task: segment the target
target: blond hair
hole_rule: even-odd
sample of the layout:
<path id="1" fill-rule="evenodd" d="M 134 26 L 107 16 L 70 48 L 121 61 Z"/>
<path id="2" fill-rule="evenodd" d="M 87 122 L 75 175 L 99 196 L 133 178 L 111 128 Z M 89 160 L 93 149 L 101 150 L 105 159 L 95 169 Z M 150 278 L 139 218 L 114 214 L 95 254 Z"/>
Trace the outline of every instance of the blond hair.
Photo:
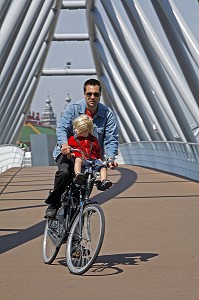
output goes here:
<path id="1" fill-rule="evenodd" d="M 78 130 L 79 134 L 80 133 L 85 130 L 89 130 L 87 131 L 91 134 L 93 134 L 93 122 L 91 118 L 87 115 L 85 114 L 83 114 L 81 115 L 74 120 L 73 127 L 74 131 Z"/>

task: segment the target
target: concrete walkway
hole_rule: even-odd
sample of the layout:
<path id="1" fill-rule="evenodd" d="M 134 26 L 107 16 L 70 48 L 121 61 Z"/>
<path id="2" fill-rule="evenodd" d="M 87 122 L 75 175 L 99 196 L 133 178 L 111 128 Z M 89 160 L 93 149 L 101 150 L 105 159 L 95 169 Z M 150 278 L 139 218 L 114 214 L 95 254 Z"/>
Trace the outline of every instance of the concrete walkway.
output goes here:
<path id="1" fill-rule="evenodd" d="M 65 247 L 63 246 L 57 258 L 52 265 L 45 265 L 42 261 L 42 238 L 45 222 L 43 217 L 46 207 L 44 201 L 53 185 L 53 180 L 56 167 L 37 167 L 8 170 L 0 175 L 0 187 L 1 191 L 0 204 L 0 270 L 0 300 L 32 300 L 79 299 L 83 300 L 94 299 L 107 299 L 121 300 L 125 299 L 146 300 L 199 300 L 199 184 L 182 178 L 139 167 L 122 165 L 117 169 L 109 172 L 109 177 L 115 185 L 108 191 L 104 192 L 93 191 L 93 197 L 101 204 L 106 216 L 106 233 L 102 249 L 95 265 L 84 276 L 75 276 L 70 274 L 65 264 L 64 255 Z"/>

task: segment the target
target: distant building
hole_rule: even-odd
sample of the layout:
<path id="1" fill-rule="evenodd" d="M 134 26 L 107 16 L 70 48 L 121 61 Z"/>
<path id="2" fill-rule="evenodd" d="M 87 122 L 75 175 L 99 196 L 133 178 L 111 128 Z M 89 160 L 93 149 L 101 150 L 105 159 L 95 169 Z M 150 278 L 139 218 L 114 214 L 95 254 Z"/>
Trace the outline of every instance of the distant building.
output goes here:
<path id="1" fill-rule="evenodd" d="M 61 112 L 61 117 L 63 115 L 66 108 L 70 103 L 71 101 L 70 95 L 68 90 L 67 95 L 65 101 L 65 107 L 62 113 Z"/>
<path id="2" fill-rule="evenodd" d="M 28 149 L 28 151 L 31 151 L 30 135 L 33 134 L 41 134 L 56 135 L 56 129 L 51 127 L 47 126 L 36 125 L 30 122 L 26 122 L 23 127 L 18 138 L 18 140 L 19 140 L 27 145 Z"/>
<path id="3" fill-rule="evenodd" d="M 55 128 L 57 124 L 57 120 L 56 116 L 53 111 L 52 104 L 51 106 L 51 101 L 49 96 L 48 94 L 46 101 L 44 102 L 46 102 L 43 113 L 41 115 L 41 121 L 40 121 L 42 126 L 48 126 L 54 128 Z"/>
<path id="4" fill-rule="evenodd" d="M 37 113 L 33 112 L 31 113 L 30 111 L 26 118 L 25 123 L 26 124 L 31 123 L 29 124 L 36 125 L 41 125 L 40 115 L 39 112 L 35 112 Z"/>
<path id="5" fill-rule="evenodd" d="M 45 105 L 43 113 L 42 112 L 41 116 L 39 112 L 29 112 L 29 113 L 26 118 L 25 123 L 22 129 L 18 138 L 18 139 L 27 145 L 29 150 L 31 151 L 30 136 L 32 134 L 41 134 L 56 135 L 56 117 L 53 111 L 53 110 L 49 96 L 48 96 L 45 102 Z"/>

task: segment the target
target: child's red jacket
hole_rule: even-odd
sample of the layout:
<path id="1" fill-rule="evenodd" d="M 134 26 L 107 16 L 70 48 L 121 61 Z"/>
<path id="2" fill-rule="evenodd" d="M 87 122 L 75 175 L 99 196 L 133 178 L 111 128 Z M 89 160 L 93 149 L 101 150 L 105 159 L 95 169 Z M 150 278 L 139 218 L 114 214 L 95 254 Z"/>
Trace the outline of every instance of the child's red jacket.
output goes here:
<path id="1" fill-rule="evenodd" d="M 101 159 L 101 149 L 98 141 L 97 138 L 90 134 L 89 135 L 88 137 L 78 137 L 78 139 L 79 143 L 77 141 L 74 136 L 71 136 L 68 140 L 68 145 L 72 147 L 80 150 L 83 151 L 86 156 L 86 158 L 99 159 Z M 74 152 L 76 158 L 77 157 L 82 157 L 80 153 L 78 152 Z M 91 144 L 92 142 L 92 146 L 91 148 Z M 80 143 L 80 146 L 79 144 Z"/>

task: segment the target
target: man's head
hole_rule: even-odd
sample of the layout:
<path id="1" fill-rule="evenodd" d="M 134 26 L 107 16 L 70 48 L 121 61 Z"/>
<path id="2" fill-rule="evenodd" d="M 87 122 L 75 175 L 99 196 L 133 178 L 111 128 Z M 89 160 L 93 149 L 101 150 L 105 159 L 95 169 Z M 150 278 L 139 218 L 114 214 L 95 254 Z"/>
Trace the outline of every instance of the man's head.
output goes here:
<path id="1" fill-rule="evenodd" d="M 87 109 L 90 110 L 95 111 L 97 110 L 97 106 L 100 100 L 101 92 L 101 86 L 99 81 L 95 79 L 88 79 L 84 84 L 84 93 L 87 106 Z"/>
<path id="2" fill-rule="evenodd" d="M 100 82 L 96 79 L 88 79 L 84 84 L 84 88 L 83 86 L 84 90 L 84 93 L 86 93 L 86 88 L 88 85 L 95 86 L 95 85 L 99 87 L 99 92 L 101 95 L 101 86 Z"/>

